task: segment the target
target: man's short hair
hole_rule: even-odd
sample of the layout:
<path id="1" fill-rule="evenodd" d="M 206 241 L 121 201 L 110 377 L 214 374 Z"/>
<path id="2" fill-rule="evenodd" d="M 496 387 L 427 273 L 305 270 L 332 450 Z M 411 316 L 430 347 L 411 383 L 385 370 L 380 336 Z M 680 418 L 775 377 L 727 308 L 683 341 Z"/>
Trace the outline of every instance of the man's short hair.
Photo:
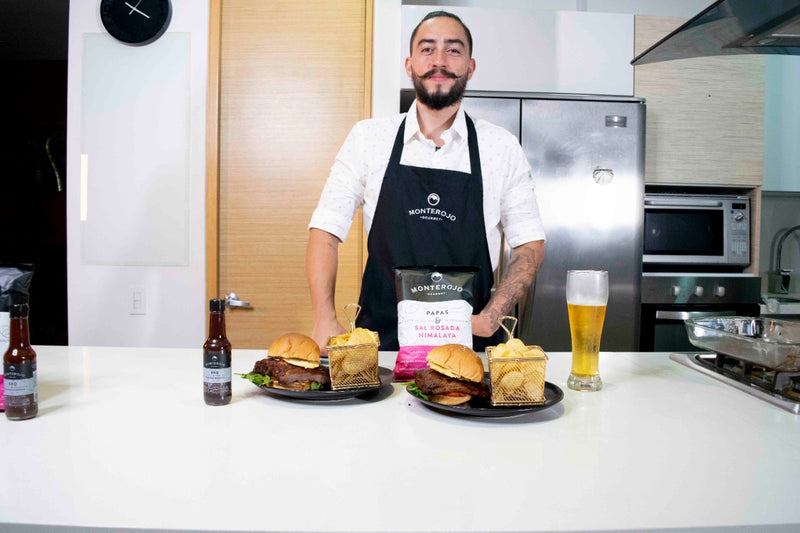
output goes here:
<path id="1" fill-rule="evenodd" d="M 469 52 L 469 57 L 472 57 L 473 42 L 470 30 L 468 28 L 458 16 L 452 13 L 444 11 L 434 11 L 427 14 L 417 25 L 412 32 L 410 40 L 410 53 L 413 53 L 414 39 L 420 26 L 426 21 L 433 18 L 442 17 L 448 17 L 457 21 L 464 29 L 467 37 Z"/>

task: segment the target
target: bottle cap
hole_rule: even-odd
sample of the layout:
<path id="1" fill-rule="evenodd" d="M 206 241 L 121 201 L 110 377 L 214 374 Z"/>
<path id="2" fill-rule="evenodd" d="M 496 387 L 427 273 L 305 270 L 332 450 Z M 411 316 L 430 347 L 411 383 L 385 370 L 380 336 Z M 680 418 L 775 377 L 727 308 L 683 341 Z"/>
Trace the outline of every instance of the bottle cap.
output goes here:
<path id="1" fill-rule="evenodd" d="M 13 304 L 10 306 L 9 313 L 10 318 L 27 318 L 29 315 L 29 304 L 25 303 L 20 304 Z"/>
<path id="2" fill-rule="evenodd" d="M 211 312 L 224 312 L 226 304 L 226 301 L 223 299 L 210 299 L 209 302 L 209 308 Z"/>

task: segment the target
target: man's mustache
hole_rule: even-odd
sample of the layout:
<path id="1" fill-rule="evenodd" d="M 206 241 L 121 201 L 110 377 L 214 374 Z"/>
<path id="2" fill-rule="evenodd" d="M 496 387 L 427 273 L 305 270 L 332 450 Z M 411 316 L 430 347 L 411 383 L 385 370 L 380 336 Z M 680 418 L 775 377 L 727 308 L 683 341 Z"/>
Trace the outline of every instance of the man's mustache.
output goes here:
<path id="1" fill-rule="evenodd" d="M 455 74 L 447 71 L 443 69 L 436 68 L 429 71 L 420 77 L 422 79 L 427 79 L 437 74 L 440 74 L 450 78 L 455 78 L 459 77 Z"/>

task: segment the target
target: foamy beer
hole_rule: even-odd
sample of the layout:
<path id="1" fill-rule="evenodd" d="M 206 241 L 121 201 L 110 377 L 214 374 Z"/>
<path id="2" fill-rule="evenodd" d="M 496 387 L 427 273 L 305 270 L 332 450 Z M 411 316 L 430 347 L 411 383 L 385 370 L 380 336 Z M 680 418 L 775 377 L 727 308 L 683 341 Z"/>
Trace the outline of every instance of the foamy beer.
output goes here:
<path id="1" fill-rule="evenodd" d="M 572 346 L 572 367 L 567 384 L 570 389 L 585 391 L 599 391 L 602 387 L 602 381 L 599 374 L 599 352 L 603 325 L 608 297 L 608 271 L 571 270 L 567 272 L 566 291 Z"/>

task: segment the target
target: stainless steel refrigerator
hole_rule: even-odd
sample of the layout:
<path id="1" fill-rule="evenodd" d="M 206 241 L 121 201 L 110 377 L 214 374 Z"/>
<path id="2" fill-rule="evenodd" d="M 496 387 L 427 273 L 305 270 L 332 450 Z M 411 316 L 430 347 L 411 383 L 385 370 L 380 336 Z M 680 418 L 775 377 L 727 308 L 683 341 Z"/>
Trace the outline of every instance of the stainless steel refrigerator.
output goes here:
<path id="1" fill-rule="evenodd" d="M 609 298 L 600 350 L 638 351 L 639 343 L 643 216 L 644 174 L 645 105 L 643 100 L 626 97 L 500 94 L 471 92 L 464 100 L 464 109 L 475 118 L 482 118 L 504 127 L 518 136 L 533 171 L 538 202 L 547 237 L 545 260 L 528 295 L 517 307 L 519 337 L 529 344 L 538 344 L 548 351 L 570 351 L 570 339 L 565 290 L 566 274 L 568 269 L 601 269 L 609 271 Z M 497 278 L 501 277 L 507 258 L 507 250 L 498 269 Z"/>

